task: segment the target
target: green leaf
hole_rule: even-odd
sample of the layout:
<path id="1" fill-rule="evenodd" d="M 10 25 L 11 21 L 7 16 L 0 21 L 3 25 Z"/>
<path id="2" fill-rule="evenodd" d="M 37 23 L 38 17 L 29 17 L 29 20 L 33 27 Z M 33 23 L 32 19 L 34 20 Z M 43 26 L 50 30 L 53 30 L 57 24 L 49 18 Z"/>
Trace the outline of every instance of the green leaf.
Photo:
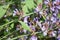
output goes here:
<path id="1" fill-rule="evenodd" d="M 12 21 L 5 24 L 1 26 L 0 25 L 0 29 L 1 31 L 4 27 L 5 26 L 15 21 L 13 19 Z"/>
<path id="2" fill-rule="evenodd" d="M 0 39 L 1 40 L 4 38 L 7 38 L 7 36 L 12 34 L 16 32 L 16 30 L 12 32 L 4 36 L 2 36 L 4 37 Z"/>
<path id="3" fill-rule="evenodd" d="M 1 6 L 0 7 L 0 18 L 2 18 L 6 12 L 10 5 L 11 4 L 13 3 L 11 2 L 10 1 L 7 5 Z"/>
<path id="4" fill-rule="evenodd" d="M 42 0 L 38 0 L 37 3 L 37 4 L 42 3 Z"/>
<path id="5" fill-rule="evenodd" d="M 29 26 L 25 23 L 21 21 L 19 21 L 22 25 L 22 27 L 26 30 L 30 31 L 30 30 Z"/>
<path id="6" fill-rule="evenodd" d="M 24 12 L 25 15 L 28 11 L 26 4 L 23 8 L 22 6 L 22 9 Z"/>
<path id="7" fill-rule="evenodd" d="M 35 5 L 33 0 L 25 0 L 25 4 L 22 8 L 25 14 L 29 12 L 28 9 L 28 8 L 30 9 L 34 8 L 32 9 L 36 8 L 33 6 Z"/>
<path id="8" fill-rule="evenodd" d="M 60 18 L 60 14 L 58 14 L 58 18 Z"/>
<path id="9" fill-rule="evenodd" d="M 3 17 L 3 16 L 6 12 L 10 4 L 7 5 L 1 6 L 0 7 L 0 18 Z M 5 7 L 5 8 L 4 9 L 4 7 Z"/>
<path id="10" fill-rule="evenodd" d="M 22 17 L 28 16 L 34 13 L 28 13 L 30 14 L 26 14 Z"/>
<path id="11" fill-rule="evenodd" d="M 29 9 L 34 8 L 34 1 L 32 0 L 26 0 L 26 5 Z"/>
<path id="12" fill-rule="evenodd" d="M 14 23 L 13 23 L 9 26 L 11 26 L 10 30 L 11 29 L 14 27 Z"/>

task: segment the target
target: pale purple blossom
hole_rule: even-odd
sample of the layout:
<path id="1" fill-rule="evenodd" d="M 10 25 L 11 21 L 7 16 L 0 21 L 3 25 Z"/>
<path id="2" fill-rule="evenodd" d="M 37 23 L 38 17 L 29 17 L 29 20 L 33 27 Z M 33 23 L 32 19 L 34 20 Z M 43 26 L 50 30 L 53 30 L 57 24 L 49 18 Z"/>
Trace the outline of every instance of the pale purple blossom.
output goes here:
<path id="1" fill-rule="evenodd" d="M 37 40 L 37 37 L 35 36 L 31 36 L 30 40 Z"/>

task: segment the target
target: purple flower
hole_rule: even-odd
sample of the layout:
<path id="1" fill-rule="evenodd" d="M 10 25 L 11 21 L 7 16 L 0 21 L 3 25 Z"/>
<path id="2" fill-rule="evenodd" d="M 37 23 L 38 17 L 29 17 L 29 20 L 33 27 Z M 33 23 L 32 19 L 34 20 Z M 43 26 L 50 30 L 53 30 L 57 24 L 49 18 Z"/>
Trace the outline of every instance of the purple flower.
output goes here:
<path id="1" fill-rule="evenodd" d="M 58 34 L 57 40 L 60 40 L 60 34 Z"/>
<path id="2" fill-rule="evenodd" d="M 35 36 L 33 36 L 29 39 L 32 40 L 37 40 L 37 37 Z"/>

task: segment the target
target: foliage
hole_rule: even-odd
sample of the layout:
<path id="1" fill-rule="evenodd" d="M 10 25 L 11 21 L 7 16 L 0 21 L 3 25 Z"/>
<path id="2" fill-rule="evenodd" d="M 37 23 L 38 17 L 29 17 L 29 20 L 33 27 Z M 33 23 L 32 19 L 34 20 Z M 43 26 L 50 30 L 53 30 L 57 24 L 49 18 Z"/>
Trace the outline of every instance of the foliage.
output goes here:
<path id="1" fill-rule="evenodd" d="M 34 9 L 39 3 L 43 1 L 38 0 L 37 4 L 36 2 L 34 2 L 34 0 L 27 0 L 25 2 L 21 2 L 21 0 L 20 1 L 19 0 L 7 0 L 5 1 L 6 4 L 5 4 L 1 6 L 0 4 L 0 20 L 3 18 L 3 20 L 8 21 L 5 23 L 3 22 L 3 25 L 0 25 L 0 32 L 4 32 L 1 34 L 0 35 L 2 35 L 2 36 L 0 36 L 1 37 L 2 37 L 1 40 L 3 39 L 4 40 L 4 38 L 8 38 L 9 35 L 11 36 L 14 32 L 18 32 L 14 29 L 14 24 L 15 22 L 20 22 L 22 25 L 23 28 L 26 30 L 29 30 L 30 31 L 30 28 L 25 23 L 19 20 L 18 20 L 18 18 L 15 17 L 12 17 L 12 15 L 8 16 L 6 18 L 3 18 L 4 16 L 10 7 L 10 10 L 12 10 L 13 7 L 13 5 L 16 5 L 17 7 L 14 7 L 21 10 L 21 7 L 24 12 L 24 16 L 23 17 L 33 14 L 33 11 Z M 17 36 L 11 40 L 19 38 L 20 36 Z M 8 29 L 9 32 L 7 34 L 6 29 Z M 4 34 L 3 36 L 2 34 Z M 4 30 L 4 31 L 1 31 Z M 15 20 L 15 19 L 17 19 Z M 11 30 L 13 30 L 11 31 Z M 13 13 L 12 13 L 13 14 Z M 14 30 L 13 29 L 14 29 Z M 6 34 L 5 33 L 6 33 Z M 22 35 L 23 36 L 23 35 Z"/>
<path id="2" fill-rule="evenodd" d="M 6 12 L 9 7 L 10 3 L 9 4 L 2 6 L 0 6 L 0 18 L 3 17 L 3 16 Z M 3 12 L 2 13 L 2 11 L 3 11 Z"/>

